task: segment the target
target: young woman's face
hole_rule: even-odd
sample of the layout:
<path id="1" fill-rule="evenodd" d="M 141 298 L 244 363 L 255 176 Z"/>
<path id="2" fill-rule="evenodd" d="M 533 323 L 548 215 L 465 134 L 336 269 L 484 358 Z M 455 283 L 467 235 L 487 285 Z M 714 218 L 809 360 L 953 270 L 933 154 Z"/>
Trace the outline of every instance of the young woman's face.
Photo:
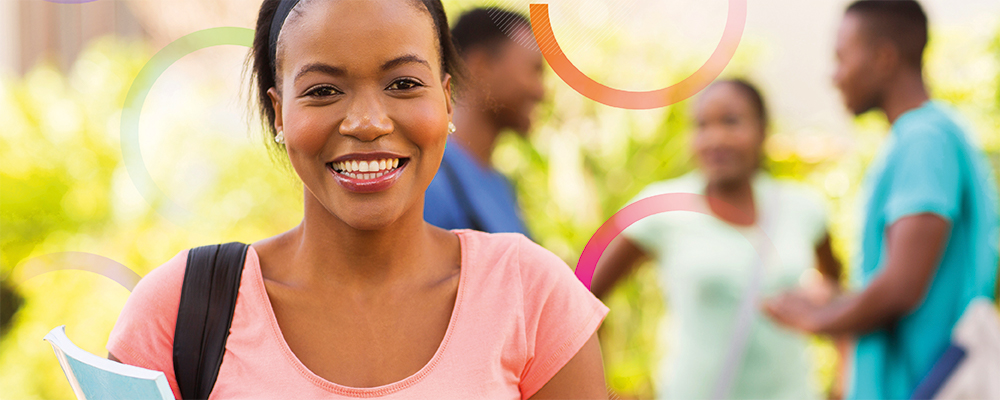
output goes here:
<path id="1" fill-rule="evenodd" d="M 409 211 L 422 213 L 424 192 L 437 171 L 442 158 L 452 111 L 448 75 L 442 79 L 441 60 L 435 28 L 429 13 L 412 0 L 338 0 L 308 2 L 290 16 L 281 33 L 278 54 L 279 64 L 277 89 L 269 92 L 276 109 L 276 128 L 282 130 L 291 163 L 303 182 L 307 192 L 332 214 L 356 229 L 368 230 L 386 227 Z"/>
<path id="2" fill-rule="evenodd" d="M 693 149 L 700 169 L 710 183 L 726 183 L 749 177 L 757 170 L 762 149 L 764 135 L 763 126 L 754 107 L 745 94 L 734 85 L 722 83 L 711 86 L 702 95 L 697 105 L 696 118 L 698 127 L 693 142 Z"/>

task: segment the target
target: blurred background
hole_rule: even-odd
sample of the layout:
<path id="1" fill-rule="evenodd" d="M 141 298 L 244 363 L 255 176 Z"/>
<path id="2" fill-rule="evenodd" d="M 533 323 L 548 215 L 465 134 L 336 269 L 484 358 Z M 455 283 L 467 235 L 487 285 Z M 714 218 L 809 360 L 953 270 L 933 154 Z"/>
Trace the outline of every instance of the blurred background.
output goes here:
<path id="1" fill-rule="evenodd" d="M 139 71 L 159 49 L 187 34 L 212 27 L 253 27 L 259 0 L 61 0 L 1 0 L 0 5 L 0 250 L 2 293 L 0 300 L 0 397 L 7 399 L 64 399 L 74 397 L 51 349 L 41 338 L 55 326 L 66 324 L 69 337 L 84 349 L 104 357 L 106 339 L 130 291 L 117 282 L 81 268 L 82 258 L 64 252 L 92 253 L 124 265 L 141 276 L 187 247 L 238 240 L 249 243 L 292 228 L 301 219 L 301 185 L 283 157 L 266 151 L 243 68 L 247 48 L 233 45 L 211 47 L 193 52 L 167 68 L 149 90 L 141 112 L 138 135 L 140 154 L 160 194 L 138 190 L 123 162 L 121 121 L 126 96 Z M 593 102 L 576 93 L 550 71 L 547 75 L 548 94 L 529 139 L 506 134 L 493 155 L 496 165 L 514 181 L 533 237 L 572 266 L 595 229 L 647 184 L 689 172 L 690 100 L 650 111 L 620 110 Z M 856 189 L 888 126 L 882 115 L 849 116 L 832 85 L 834 35 L 847 0 L 749 0 L 745 32 L 735 57 L 722 76 L 747 78 L 761 85 L 775 120 L 767 143 L 768 169 L 775 175 L 801 181 L 824 193 L 829 203 L 835 252 L 846 262 L 853 250 Z M 562 48 L 579 68 L 599 82 L 621 89 L 650 90 L 674 84 L 694 72 L 712 53 L 725 25 L 727 0 L 550 0 L 553 28 Z M 932 23 L 926 73 L 934 96 L 952 103 L 968 121 L 996 170 L 1000 170 L 1000 3 L 993 0 L 923 0 Z M 670 350 L 656 347 L 655 334 L 658 319 L 669 316 L 650 269 L 645 267 L 607 300 L 612 311 L 601 330 L 608 382 L 623 397 L 647 398 L 654 392 L 649 372 L 654 360 Z M 829 391 L 835 378 L 836 353 L 827 341 L 816 339 L 809 356 L 816 360 L 815 384 Z M 484 1 L 444 0 L 451 19 L 473 6 L 498 5 L 527 14 L 529 0 Z M 157 210 L 170 201 L 195 216 L 186 220 Z"/>

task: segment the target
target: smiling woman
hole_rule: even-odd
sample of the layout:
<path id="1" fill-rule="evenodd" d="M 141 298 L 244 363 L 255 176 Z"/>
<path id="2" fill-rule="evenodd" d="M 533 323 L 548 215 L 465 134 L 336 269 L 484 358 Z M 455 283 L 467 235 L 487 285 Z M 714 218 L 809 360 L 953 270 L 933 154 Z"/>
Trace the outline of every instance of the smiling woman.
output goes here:
<path id="1" fill-rule="evenodd" d="M 248 248 L 224 356 L 211 398 L 555 398 L 606 398 L 600 351 L 595 332 L 609 309 L 589 293 L 560 259 L 518 234 L 491 235 L 467 230 L 445 231 L 423 221 L 424 193 L 440 165 L 452 116 L 451 90 L 460 69 L 439 0 L 265 0 L 259 16 L 252 57 L 261 110 L 276 143 L 281 144 L 304 187 L 304 215 L 301 224 L 287 232 L 254 243 Z M 113 358 L 128 364 L 164 371 L 179 398 L 172 347 L 187 259 L 187 250 L 147 275 L 134 290 L 106 345 Z"/>

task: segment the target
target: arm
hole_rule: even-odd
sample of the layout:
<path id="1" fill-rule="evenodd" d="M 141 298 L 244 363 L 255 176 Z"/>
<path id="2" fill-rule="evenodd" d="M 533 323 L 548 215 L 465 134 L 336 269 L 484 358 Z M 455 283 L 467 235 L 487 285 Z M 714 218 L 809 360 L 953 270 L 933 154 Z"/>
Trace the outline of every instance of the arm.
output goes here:
<path id="1" fill-rule="evenodd" d="M 833 253 L 829 233 L 826 233 L 823 239 L 815 250 L 818 264 L 817 268 L 827 281 L 833 283 L 838 287 L 842 276 L 842 265 Z"/>
<path id="2" fill-rule="evenodd" d="M 861 333 L 872 331 L 896 320 L 909 313 L 921 304 L 940 261 L 950 233 L 950 222 L 936 214 L 924 213 L 901 218 L 886 230 L 888 259 L 883 271 L 860 293 L 844 297 L 827 306 L 817 307 L 795 294 L 787 294 L 765 303 L 765 310 L 774 319 L 786 325 L 809 332 L 830 334 Z"/>
<path id="3" fill-rule="evenodd" d="M 604 374 L 602 356 L 597 334 L 594 333 L 570 361 L 566 364 L 539 390 L 530 398 L 534 400 L 551 399 L 608 399 Z"/>
<path id="4" fill-rule="evenodd" d="M 590 291 L 600 298 L 604 298 L 619 280 L 631 272 L 639 262 L 647 258 L 645 252 L 629 239 L 623 236 L 617 236 L 609 245 L 602 255 L 596 267 Z"/>

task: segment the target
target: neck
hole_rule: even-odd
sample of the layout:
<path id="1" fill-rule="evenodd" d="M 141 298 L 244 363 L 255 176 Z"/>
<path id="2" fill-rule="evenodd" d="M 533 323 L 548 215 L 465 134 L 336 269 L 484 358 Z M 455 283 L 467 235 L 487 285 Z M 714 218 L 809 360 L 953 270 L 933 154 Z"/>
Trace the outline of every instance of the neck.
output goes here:
<path id="1" fill-rule="evenodd" d="M 455 140 L 463 146 L 482 166 L 491 168 L 491 156 L 501 129 L 482 107 L 471 106 L 467 104 L 461 103 L 456 105 L 453 121 L 457 129 L 454 134 Z M 470 104 L 478 104 L 476 101 Z"/>
<path id="2" fill-rule="evenodd" d="M 305 284 L 322 284 L 326 282 L 354 283 L 374 286 L 404 279 L 420 272 L 428 249 L 434 247 L 430 227 L 422 218 L 423 203 L 417 204 L 389 226 L 373 230 L 360 230 L 352 227 L 331 213 L 306 189 L 304 217 L 300 225 L 289 233 L 288 243 L 294 250 L 289 264 L 301 266 L 290 279 Z"/>
<path id="3" fill-rule="evenodd" d="M 913 109 L 918 108 L 929 99 L 927 91 L 923 81 L 922 74 L 919 70 L 908 69 L 899 74 L 889 85 L 888 89 L 884 94 L 883 100 L 880 107 L 884 112 L 890 123 L 894 123 L 903 114 Z"/>
<path id="4" fill-rule="evenodd" d="M 724 182 L 709 182 L 706 188 L 707 201 L 710 209 L 717 217 L 729 223 L 746 226 L 754 224 L 756 220 L 756 213 L 751 182 L 751 178 L 747 177 L 736 180 Z"/>
<path id="5" fill-rule="evenodd" d="M 751 176 L 730 181 L 709 182 L 706 187 L 706 195 L 737 203 L 744 201 L 753 197 L 751 181 Z"/>

